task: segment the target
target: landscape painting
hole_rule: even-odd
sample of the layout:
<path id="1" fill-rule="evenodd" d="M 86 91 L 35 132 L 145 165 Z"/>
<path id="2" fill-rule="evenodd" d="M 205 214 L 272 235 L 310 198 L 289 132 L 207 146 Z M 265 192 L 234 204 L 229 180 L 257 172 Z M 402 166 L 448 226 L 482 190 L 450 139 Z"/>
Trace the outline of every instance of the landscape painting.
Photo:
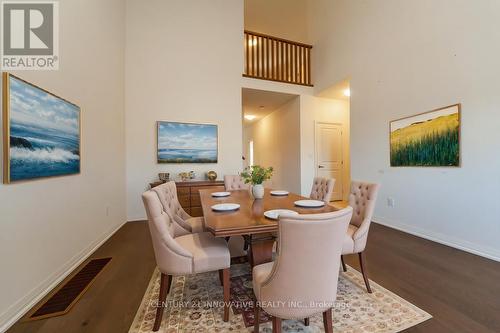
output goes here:
<path id="1" fill-rule="evenodd" d="M 218 132 L 217 125 L 170 122 L 161 121 L 157 123 L 157 159 L 158 163 L 217 163 L 218 157 Z"/>
<path id="2" fill-rule="evenodd" d="M 460 166 L 460 122 L 461 104 L 456 104 L 414 116 L 390 122 L 390 156 L 391 166 L 396 167 L 414 166 L 435 167 L 456 167 Z"/>
<path id="3" fill-rule="evenodd" d="M 4 161 L 4 183 L 14 182 L 47 177 L 76 174 L 80 173 L 80 108 L 69 102 L 29 83 L 8 73 L 4 73 L 3 80 Z"/>

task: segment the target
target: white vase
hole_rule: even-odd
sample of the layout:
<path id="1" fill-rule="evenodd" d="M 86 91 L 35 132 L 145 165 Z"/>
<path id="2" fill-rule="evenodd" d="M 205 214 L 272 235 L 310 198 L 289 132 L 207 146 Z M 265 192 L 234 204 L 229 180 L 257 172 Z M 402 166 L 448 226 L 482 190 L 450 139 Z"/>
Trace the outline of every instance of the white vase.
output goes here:
<path id="1" fill-rule="evenodd" d="M 262 199 L 264 196 L 264 192 L 265 194 L 264 188 L 262 184 L 257 184 L 252 186 L 252 193 L 255 199 Z"/>

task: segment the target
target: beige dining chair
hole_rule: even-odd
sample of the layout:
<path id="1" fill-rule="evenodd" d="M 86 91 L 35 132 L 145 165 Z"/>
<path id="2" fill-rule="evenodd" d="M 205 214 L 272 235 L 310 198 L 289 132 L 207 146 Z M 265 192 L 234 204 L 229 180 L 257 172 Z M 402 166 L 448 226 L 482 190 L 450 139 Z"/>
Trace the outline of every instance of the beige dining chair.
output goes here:
<path id="1" fill-rule="evenodd" d="M 202 232 L 206 231 L 204 227 L 204 217 L 191 217 L 182 207 L 178 199 L 176 185 L 174 181 L 170 181 L 153 188 L 152 191 L 156 192 L 160 200 L 164 210 L 170 217 L 174 221 L 189 232 L 194 233 Z"/>
<path id="2" fill-rule="evenodd" d="M 340 260 L 343 239 L 353 212 L 351 206 L 338 211 L 327 213 L 304 215 L 286 215 L 280 216 L 278 226 L 278 253 L 276 261 L 259 265 L 253 268 L 253 287 L 256 299 L 255 308 L 255 323 L 254 332 L 259 332 L 260 309 L 273 316 L 273 332 L 281 332 L 281 319 L 299 319 L 308 318 L 319 313 L 323 313 L 323 319 L 326 332 L 332 332 L 332 309 L 336 299 Z"/>
<path id="3" fill-rule="evenodd" d="M 158 268 L 161 273 L 160 288 L 155 321 L 153 331 L 157 331 L 160 328 L 166 297 L 169 292 L 173 276 L 179 276 L 214 271 L 219 271 L 219 276 L 222 281 L 223 287 L 224 311 L 223 320 L 227 322 L 229 318 L 230 278 L 230 254 L 224 239 L 216 238 L 208 232 L 187 234 L 178 237 L 175 232 L 175 225 L 168 214 L 164 212 L 163 207 L 155 191 L 150 191 L 143 193 L 142 197 L 148 218 L 148 224 L 152 240 L 155 257 Z"/>
<path id="4" fill-rule="evenodd" d="M 310 198 L 316 200 L 324 201 L 326 203 L 330 203 L 333 193 L 334 185 L 336 179 L 319 177 L 315 177 L 313 180 L 312 190 L 311 191 Z"/>
<path id="5" fill-rule="evenodd" d="M 249 190 L 250 186 L 249 184 L 245 184 L 241 176 L 237 175 L 225 175 L 224 178 L 224 182 L 226 191 L 243 190 Z"/>
<path id="6" fill-rule="evenodd" d="M 379 184 L 367 183 L 366 182 L 352 181 L 349 198 L 349 206 L 353 207 L 353 215 L 344 239 L 341 258 L 343 271 L 347 271 L 343 256 L 351 254 L 358 254 L 361 270 L 368 293 L 372 293 L 369 282 L 364 252 L 367 241 L 369 229 L 375 206 L 379 188 Z"/>

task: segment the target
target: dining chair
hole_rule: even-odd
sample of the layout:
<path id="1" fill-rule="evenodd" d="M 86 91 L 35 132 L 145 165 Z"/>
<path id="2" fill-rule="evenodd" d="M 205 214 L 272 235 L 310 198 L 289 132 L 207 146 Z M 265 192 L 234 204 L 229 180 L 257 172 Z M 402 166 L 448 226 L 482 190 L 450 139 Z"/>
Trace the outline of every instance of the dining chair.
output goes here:
<path id="1" fill-rule="evenodd" d="M 341 210 L 328 213 L 301 215 L 281 215 L 278 224 L 278 253 L 275 261 L 253 267 L 253 288 L 256 299 L 255 306 L 255 320 L 254 333 L 259 331 L 260 310 L 263 310 L 272 316 L 273 332 L 281 332 L 281 319 L 299 319 L 308 318 L 319 313 L 323 313 L 323 320 L 326 332 L 332 332 L 332 309 L 336 299 L 340 260 L 343 239 L 353 212 L 351 206 Z"/>
<path id="2" fill-rule="evenodd" d="M 315 177 L 313 180 L 312 190 L 311 191 L 310 198 L 316 200 L 324 201 L 326 203 L 330 203 L 333 193 L 334 186 L 335 182 L 335 179 L 331 178 Z"/>
<path id="3" fill-rule="evenodd" d="M 206 231 L 204 227 L 204 217 L 191 217 L 182 207 L 178 199 L 176 185 L 174 181 L 170 181 L 153 188 L 152 191 L 156 192 L 160 200 L 164 210 L 170 217 L 174 221 L 189 232 L 194 233 L 202 232 Z"/>
<path id="4" fill-rule="evenodd" d="M 224 182 L 226 191 L 243 190 L 249 190 L 250 186 L 249 184 L 245 184 L 241 176 L 237 175 L 225 175 L 224 178 Z"/>
<path id="5" fill-rule="evenodd" d="M 372 293 L 368 277 L 364 252 L 367 242 L 369 229 L 374 211 L 380 185 L 366 182 L 352 181 L 349 198 L 349 206 L 353 207 L 353 214 L 344 239 L 341 258 L 343 271 L 347 271 L 343 256 L 351 254 L 358 254 L 362 274 L 368 293 Z"/>
<path id="6" fill-rule="evenodd" d="M 216 238 L 208 232 L 185 234 L 181 236 L 176 235 L 174 225 L 170 216 L 165 212 L 156 192 L 150 190 L 142 194 L 143 202 L 147 213 L 149 230 L 151 235 L 156 262 L 161 275 L 159 297 L 153 331 L 156 331 L 160 328 L 166 297 L 169 292 L 173 276 L 180 276 L 215 271 L 219 271 L 219 277 L 222 281 L 223 287 L 224 311 L 223 319 L 226 323 L 229 319 L 230 281 L 230 254 L 224 239 Z"/>

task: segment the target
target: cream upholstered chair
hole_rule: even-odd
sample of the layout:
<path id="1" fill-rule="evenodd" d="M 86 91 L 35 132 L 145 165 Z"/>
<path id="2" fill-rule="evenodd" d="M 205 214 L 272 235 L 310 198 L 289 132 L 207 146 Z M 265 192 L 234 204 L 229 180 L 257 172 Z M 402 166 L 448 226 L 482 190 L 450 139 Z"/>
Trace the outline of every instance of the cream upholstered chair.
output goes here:
<path id="1" fill-rule="evenodd" d="M 157 331 L 160 327 L 163 313 L 163 308 L 171 283 L 173 276 L 201 273 L 218 270 L 223 285 L 224 295 L 224 321 L 229 321 L 230 277 L 230 256 L 227 244 L 223 239 L 216 238 L 208 232 L 198 233 L 188 233 L 179 236 L 176 224 L 172 222 L 170 216 L 164 211 L 161 203 L 156 193 L 152 190 L 145 192 L 142 196 L 147 215 L 157 265 L 161 274 L 159 300 L 153 331 Z"/>
<path id="2" fill-rule="evenodd" d="M 155 187 L 152 190 L 157 193 L 162 205 L 164 210 L 170 217 L 172 219 L 183 228 L 192 233 L 204 232 L 204 217 L 192 217 L 184 211 L 180 204 L 177 194 L 177 189 L 174 181 L 170 181 Z"/>
<path id="3" fill-rule="evenodd" d="M 354 254 L 358 254 L 360 263 L 361 270 L 368 293 L 372 293 L 369 282 L 366 266 L 364 252 L 367 241 L 369 229 L 375 206 L 379 188 L 379 184 L 365 183 L 367 182 L 352 181 L 349 199 L 349 206 L 353 207 L 353 215 L 346 234 L 344 240 L 342 255 Z M 344 272 L 347 270 L 342 256 L 342 265 Z"/>
<path id="4" fill-rule="evenodd" d="M 247 190 L 251 187 L 250 186 L 249 184 L 245 184 L 241 176 L 237 175 L 225 175 L 224 178 L 225 187 L 226 191 L 241 190 Z"/>
<path id="5" fill-rule="evenodd" d="M 281 332 L 281 319 L 297 319 L 308 318 L 318 313 L 322 313 L 326 332 L 332 332 L 332 308 L 336 299 L 340 260 L 342 244 L 353 211 L 350 206 L 339 211 L 328 213 L 304 215 L 286 215 L 280 216 L 279 222 L 277 259 L 273 262 L 263 264 L 253 267 L 253 287 L 256 298 L 255 311 L 255 332 L 259 331 L 260 304 L 274 306 L 266 306 L 263 310 L 273 316 L 273 332 Z"/>
<path id="6" fill-rule="evenodd" d="M 324 201 L 326 203 L 330 203 L 333 193 L 334 186 L 335 182 L 335 179 L 324 178 L 320 177 L 316 177 L 314 178 L 310 197 L 311 199 Z"/>

